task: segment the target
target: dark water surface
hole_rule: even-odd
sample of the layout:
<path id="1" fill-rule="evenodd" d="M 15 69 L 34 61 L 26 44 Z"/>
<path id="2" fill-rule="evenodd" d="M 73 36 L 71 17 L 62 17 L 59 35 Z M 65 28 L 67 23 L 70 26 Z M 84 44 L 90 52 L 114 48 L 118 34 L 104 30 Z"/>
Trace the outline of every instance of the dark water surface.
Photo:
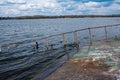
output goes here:
<path id="1" fill-rule="evenodd" d="M 53 41 L 48 42 L 50 43 L 54 43 L 54 49 L 51 49 L 49 46 L 49 48 L 46 52 L 45 44 L 44 44 L 46 40 L 40 41 L 38 41 L 40 50 L 36 51 L 34 48 L 34 43 L 30 42 L 29 40 L 33 39 L 42 38 L 42 37 L 54 34 L 56 34 L 64 32 L 73 31 L 78 29 L 82 29 L 84 28 L 100 26 L 104 25 L 119 24 L 120 22 L 120 18 L 69 18 L 65 19 L 37 19 L 17 20 L 1 20 L 0 23 L 0 44 L 6 44 L 10 43 L 19 42 L 19 44 L 6 45 L 4 46 L 0 45 L 2 52 L 0 52 L 0 80 L 24 80 L 29 79 L 29 75 L 30 76 L 39 70 L 39 71 L 49 65 L 57 59 L 66 54 L 65 53 L 64 49 L 62 49 L 63 45 L 61 45 L 61 41 L 62 41 L 61 37 L 54 38 Z M 95 35 L 92 35 L 94 39 L 98 39 L 105 38 L 105 33 L 103 29 L 98 29 L 100 30 L 94 30 L 91 32 Z M 120 37 L 120 27 L 116 27 L 118 28 L 112 28 L 108 29 L 108 31 L 109 37 L 113 37 L 116 36 Z M 79 41 L 83 42 L 83 43 L 88 41 L 88 31 L 84 31 L 79 33 L 78 32 Z M 66 37 L 67 41 L 71 43 L 73 40 L 73 34 L 70 34 L 68 38 L 66 34 Z M 68 53 L 74 52 L 74 47 L 70 46 L 67 50 Z"/>

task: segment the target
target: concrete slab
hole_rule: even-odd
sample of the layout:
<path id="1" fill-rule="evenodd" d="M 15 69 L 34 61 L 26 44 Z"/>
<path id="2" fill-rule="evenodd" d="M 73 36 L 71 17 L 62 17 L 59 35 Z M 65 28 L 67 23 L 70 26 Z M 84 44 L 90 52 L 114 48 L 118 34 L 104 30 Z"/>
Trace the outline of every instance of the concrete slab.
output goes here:
<path id="1" fill-rule="evenodd" d="M 73 56 L 73 58 L 68 61 L 64 64 L 63 65 L 63 66 L 59 68 L 49 76 L 44 80 L 115 80 L 119 79 L 120 73 L 120 41 L 112 41 L 107 43 L 105 42 L 94 42 L 93 44 L 84 46 L 80 51 Z"/>

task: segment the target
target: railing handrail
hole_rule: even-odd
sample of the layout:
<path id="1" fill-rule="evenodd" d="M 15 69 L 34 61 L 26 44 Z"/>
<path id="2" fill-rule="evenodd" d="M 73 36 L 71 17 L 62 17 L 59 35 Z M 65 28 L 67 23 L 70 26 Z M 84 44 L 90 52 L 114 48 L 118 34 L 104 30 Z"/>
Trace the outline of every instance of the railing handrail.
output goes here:
<path id="1" fill-rule="evenodd" d="M 62 33 L 58 34 L 50 35 L 45 37 L 33 39 L 30 39 L 31 42 L 35 42 L 39 40 L 42 40 L 47 39 L 52 37 L 59 36 L 65 34 L 74 33 L 72 32 L 77 32 L 90 29 L 102 28 L 107 27 L 105 28 L 109 27 L 120 26 L 120 24 L 115 24 L 111 25 L 107 25 L 95 27 L 92 27 L 81 29 L 76 30 Z M 1 44 L 0 45 L 1 46 L 8 46 L 9 45 L 21 43 L 20 41 L 13 43 Z"/>

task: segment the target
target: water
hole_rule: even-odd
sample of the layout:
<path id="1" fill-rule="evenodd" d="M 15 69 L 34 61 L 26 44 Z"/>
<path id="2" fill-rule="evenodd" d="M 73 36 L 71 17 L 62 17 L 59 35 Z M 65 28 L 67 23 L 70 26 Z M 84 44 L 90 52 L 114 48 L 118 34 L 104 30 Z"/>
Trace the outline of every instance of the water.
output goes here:
<path id="1" fill-rule="evenodd" d="M 117 24 L 119 24 L 120 22 L 120 18 L 69 18 L 65 19 L 65 18 L 63 19 L 36 19 L 18 20 L 1 20 L 0 23 L 0 44 L 5 44 L 9 43 L 20 42 L 19 45 L 15 44 L 8 47 L 8 45 L 6 48 L 6 46 L 2 48 L 2 52 L 3 51 L 5 52 L 0 53 L 0 79 L 3 80 L 13 80 L 20 79 L 25 80 L 23 79 L 28 79 L 28 76 L 39 70 L 40 70 L 49 65 L 60 56 L 64 55 L 65 53 L 63 49 L 58 49 L 46 51 L 45 52 L 44 48 L 45 47 L 41 46 L 45 41 L 41 42 L 37 42 L 40 44 L 40 49 L 42 49 L 37 52 L 34 50 L 33 43 L 31 43 L 28 41 L 27 40 L 35 39 L 54 34 L 58 34 L 64 32 L 73 31 L 79 29 L 104 25 Z M 86 42 L 86 40 L 84 40 L 88 38 L 87 30 L 79 33 L 81 35 L 78 35 L 80 41 Z M 104 36 L 101 28 L 101 31 L 97 30 L 93 30 L 92 33 L 96 33 L 97 34 L 92 36 L 98 36 L 93 38 L 96 39 L 98 39 Z M 111 29 L 114 31 L 110 32 L 108 32 L 109 34 L 110 35 L 114 33 L 114 35 L 119 35 L 120 29 L 120 28 L 115 28 Z M 67 39 L 69 42 L 73 40 L 72 37 L 74 36 L 69 36 L 71 37 L 67 37 Z M 73 51 L 73 48 L 71 48 L 67 51 L 69 52 Z M 58 47 L 59 43 L 58 42 L 56 47 Z M 40 51 L 43 49 L 44 51 Z M 110 29 L 108 29 L 108 30 L 112 30 Z M 61 44 L 60 48 L 62 46 Z M 113 37 L 112 35 L 111 37 Z M 55 38 L 54 40 L 56 40 Z"/>
<path id="2" fill-rule="evenodd" d="M 25 20 L 4 20 L 0 21 L 0 44 L 13 42 L 18 41 L 29 39 L 35 38 L 38 37 L 40 38 L 41 37 L 49 35 L 56 34 L 64 32 L 71 31 L 79 29 L 83 29 L 83 28 L 99 26 L 103 25 L 116 24 L 120 23 L 120 18 L 68 18 L 66 19 L 37 19 L 29 20 L 31 19 Z"/>

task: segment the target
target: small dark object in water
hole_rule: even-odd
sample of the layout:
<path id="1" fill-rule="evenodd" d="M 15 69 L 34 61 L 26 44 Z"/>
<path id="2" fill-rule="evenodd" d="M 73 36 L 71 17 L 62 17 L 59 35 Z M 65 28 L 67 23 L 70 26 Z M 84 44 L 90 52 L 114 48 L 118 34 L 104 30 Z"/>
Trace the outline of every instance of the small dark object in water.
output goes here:
<path id="1" fill-rule="evenodd" d="M 63 43 L 63 41 L 60 41 L 60 43 Z"/>
<path id="2" fill-rule="evenodd" d="M 89 37 L 85 37 L 82 39 L 89 39 Z"/>
<path id="3" fill-rule="evenodd" d="M 71 47 L 76 47 L 78 45 L 75 43 L 69 43 L 71 44 L 66 44 L 66 46 Z"/>
<path id="4" fill-rule="evenodd" d="M 51 46 L 51 50 L 53 50 L 53 48 L 54 44 L 49 45 Z"/>
<path id="5" fill-rule="evenodd" d="M 35 45 L 35 49 L 38 50 L 39 46 L 38 47 L 38 42 L 36 42 Z"/>
<path id="6" fill-rule="evenodd" d="M 92 35 L 92 37 L 95 37 L 95 35 Z"/>
<path id="7" fill-rule="evenodd" d="M 116 34 L 114 39 L 116 40 L 120 40 L 119 39 Z"/>

